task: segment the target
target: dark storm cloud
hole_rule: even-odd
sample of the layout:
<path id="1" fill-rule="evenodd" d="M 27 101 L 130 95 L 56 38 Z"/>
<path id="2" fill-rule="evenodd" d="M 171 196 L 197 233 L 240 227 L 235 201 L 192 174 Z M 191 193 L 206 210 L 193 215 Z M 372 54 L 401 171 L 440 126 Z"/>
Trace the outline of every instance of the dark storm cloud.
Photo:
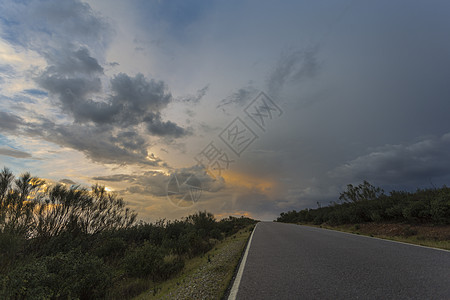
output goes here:
<path id="1" fill-rule="evenodd" d="M 312 47 L 304 50 L 290 51 L 282 55 L 278 61 L 273 71 L 271 72 L 267 81 L 267 92 L 272 96 L 277 96 L 286 84 L 297 84 L 304 79 L 309 78 L 313 78 L 318 73 L 319 67 L 319 63 L 317 58 L 319 47 Z"/>
<path id="2" fill-rule="evenodd" d="M 374 150 L 370 153 L 359 157 L 341 166 L 330 172 L 330 176 L 336 178 L 346 178 L 349 182 L 367 180 L 373 180 L 380 184 L 411 184 L 428 182 L 432 179 L 437 179 L 450 176 L 450 134 L 446 134 L 439 138 L 434 138 L 426 139 L 416 143 L 408 145 L 387 145 Z"/>
<path id="3" fill-rule="evenodd" d="M 24 123 L 24 122 L 22 118 L 11 113 L 0 111 L 0 129 L 6 131 L 14 131 L 19 128 L 18 127 Z"/>
<path id="4" fill-rule="evenodd" d="M 31 158 L 32 156 L 31 154 L 18 150 L 10 148 L 0 147 L 0 155 L 8 156 L 16 158 Z"/>
<path id="5" fill-rule="evenodd" d="M 159 114 L 149 114 L 144 120 L 147 124 L 147 130 L 151 133 L 158 136 L 165 136 L 177 138 L 188 134 L 188 131 L 180 127 L 176 124 L 170 121 L 162 122 Z"/>

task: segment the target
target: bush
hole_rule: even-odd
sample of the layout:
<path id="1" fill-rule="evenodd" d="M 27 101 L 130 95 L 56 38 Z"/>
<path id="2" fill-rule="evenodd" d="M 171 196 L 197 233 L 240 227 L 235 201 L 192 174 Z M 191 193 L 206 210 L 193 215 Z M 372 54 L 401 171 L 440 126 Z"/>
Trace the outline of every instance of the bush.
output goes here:
<path id="1" fill-rule="evenodd" d="M 95 248 L 94 253 L 95 255 L 108 261 L 112 261 L 118 258 L 123 257 L 127 248 L 127 245 L 124 240 L 118 237 L 110 237 L 104 236 L 101 240 L 100 244 Z"/>
<path id="2" fill-rule="evenodd" d="M 276 222 L 296 223 L 300 222 L 311 223 L 318 225 L 325 223 L 332 225 L 369 222 L 403 222 L 413 224 L 417 223 L 438 224 L 450 224 L 450 188 L 445 187 L 437 189 L 418 190 L 414 193 L 399 191 L 392 191 L 389 195 L 385 195 L 382 189 L 373 186 L 366 181 L 358 186 L 347 185 L 347 191 L 341 194 L 339 198 L 343 203 L 337 204 L 334 202 L 330 206 L 313 209 L 306 209 L 298 212 L 294 210 L 286 213 L 281 213 Z"/>
<path id="3" fill-rule="evenodd" d="M 126 274 L 131 277 L 138 278 L 136 277 L 146 278 L 150 277 L 154 281 L 164 280 L 181 270 L 184 266 L 184 262 L 179 256 L 170 257 L 166 257 L 163 249 L 146 241 L 143 246 L 137 247 L 128 251 L 123 260 L 123 264 Z"/>
<path id="4" fill-rule="evenodd" d="M 212 214 L 205 211 L 193 214 L 180 221 L 170 221 L 161 220 L 153 224 L 142 222 L 135 224 L 136 214 L 125 207 L 124 201 L 116 195 L 107 192 L 104 187 L 96 185 L 90 190 L 76 186 L 69 188 L 59 184 L 45 188 L 43 180 L 26 173 L 16 179 L 8 169 L 4 168 L 0 173 L 0 299 L 84 299 L 111 298 L 111 295 L 129 295 L 145 288 L 150 277 L 155 281 L 164 280 L 183 269 L 185 258 L 200 255 L 210 250 L 215 241 L 236 233 L 240 229 L 256 222 L 252 219 L 231 217 L 217 222 Z"/>
<path id="5" fill-rule="evenodd" d="M 143 246 L 137 247 L 128 251 L 125 256 L 123 260 L 124 268 L 128 276 L 135 277 L 153 277 L 153 279 L 156 279 L 158 272 L 158 267 L 163 264 L 164 260 L 164 255 L 162 249 L 146 241 Z"/>
<path id="6" fill-rule="evenodd" d="M 1 298 L 24 299 L 39 299 L 58 298 L 65 299 L 72 298 L 87 299 L 100 298 L 104 297 L 112 278 L 110 269 L 106 267 L 100 259 L 87 254 L 83 254 L 73 251 L 67 254 L 61 253 L 54 256 L 45 257 L 40 259 L 34 259 L 22 265 L 17 267 L 2 278 L 2 286 L 4 287 L 0 292 Z"/>

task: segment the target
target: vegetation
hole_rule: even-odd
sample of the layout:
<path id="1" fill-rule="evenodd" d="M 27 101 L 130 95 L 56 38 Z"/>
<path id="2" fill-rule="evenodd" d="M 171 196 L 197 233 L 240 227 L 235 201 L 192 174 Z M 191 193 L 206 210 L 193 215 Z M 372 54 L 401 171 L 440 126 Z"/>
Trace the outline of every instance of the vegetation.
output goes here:
<path id="1" fill-rule="evenodd" d="M 226 299 L 226 293 L 237 267 L 248 240 L 255 225 L 250 225 L 217 243 L 212 249 L 203 255 L 187 260 L 184 270 L 168 280 L 163 282 L 159 285 L 155 286 L 138 296 L 135 300 L 142 299 Z"/>
<path id="2" fill-rule="evenodd" d="M 48 187 L 44 181 L 27 173 L 17 178 L 6 168 L 0 172 L 0 299 L 128 299 L 173 276 L 183 270 L 186 259 L 206 253 L 220 240 L 237 232 L 256 221 L 246 218 L 229 218 L 218 221 L 209 212 L 199 212 L 182 220 L 171 221 L 161 220 L 155 223 L 136 222 L 136 214 L 127 208 L 123 200 L 116 195 L 107 192 L 104 187 L 96 185 L 89 190 L 76 186 L 68 188 L 60 184 Z"/>
<path id="3" fill-rule="evenodd" d="M 425 246 L 450 250 L 450 225 L 434 225 L 418 224 L 414 225 L 401 223 L 382 223 L 368 222 L 370 223 L 336 225 L 332 226 L 326 224 L 314 225 L 309 224 L 309 226 L 313 226 L 346 232 L 374 237 Z"/>
<path id="4" fill-rule="evenodd" d="M 299 211 L 289 211 L 280 215 L 276 221 L 290 223 L 310 223 L 318 225 L 325 223 L 331 225 L 354 224 L 368 222 L 389 222 L 413 224 L 423 224 L 446 225 L 450 224 L 450 188 L 445 186 L 441 188 L 425 189 L 420 189 L 413 193 L 401 191 L 393 191 L 386 195 L 382 189 L 373 186 L 366 181 L 356 186 L 348 185 L 346 190 L 339 197 L 340 203 L 332 203 L 331 205 L 314 209 L 306 209 Z"/>

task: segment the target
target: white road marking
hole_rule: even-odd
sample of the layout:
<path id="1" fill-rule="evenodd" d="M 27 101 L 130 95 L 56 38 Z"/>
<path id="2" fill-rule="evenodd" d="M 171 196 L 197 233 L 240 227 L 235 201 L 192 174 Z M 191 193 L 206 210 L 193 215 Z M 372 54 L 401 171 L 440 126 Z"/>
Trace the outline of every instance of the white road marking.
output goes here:
<path id="1" fill-rule="evenodd" d="M 235 300 L 238 292 L 239 287 L 243 272 L 246 262 L 250 246 L 252 241 L 253 235 L 259 223 L 258 223 L 253 230 L 253 231 L 250 237 L 243 257 L 237 274 L 235 279 L 231 290 L 229 295 L 228 300 Z"/>

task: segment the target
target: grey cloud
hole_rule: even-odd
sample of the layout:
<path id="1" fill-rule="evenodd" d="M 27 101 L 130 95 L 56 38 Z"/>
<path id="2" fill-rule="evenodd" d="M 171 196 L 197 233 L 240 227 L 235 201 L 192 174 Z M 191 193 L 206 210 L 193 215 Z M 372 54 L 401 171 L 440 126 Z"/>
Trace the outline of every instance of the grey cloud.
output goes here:
<path id="1" fill-rule="evenodd" d="M 163 173 L 155 171 L 150 171 L 139 174 L 130 175 L 126 174 L 117 174 L 105 176 L 100 176 L 91 178 L 94 180 L 112 182 L 127 182 L 133 184 L 121 192 L 130 193 L 135 193 L 145 195 L 150 195 L 159 197 L 163 197 L 167 196 L 167 185 L 172 176 L 180 174 L 192 174 L 200 180 L 202 190 L 212 193 L 216 193 L 225 188 L 225 181 L 221 178 L 217 180 L 209 176 L 204 169 L 198 166 L 193 166 L 193 167 L 177 169 L 172 170 L 170 174 Z"/>
<path id="2" fill-rule="evenodd" d="M 90 100 L 88 96 L 101 92 L 101 82 L 99 78 L 79 77 L 67 78 L 67 74 L 57 75 L 49 75 L 51 67 L 36 80 L 41 86 L 57 96 L 64 111 L 69 113 L 80 123 L 93 122 L 97 124 L 110 124 L 125 128 L 145 122 L 149 133 L 159 136 L 182 137 L 188 132 L 173 122 L 161 120 L 160 110 L 166 107 L 172 98 L 164 82 L 146 79 L 144 75 L 139 73 L 134 78 L 122 73 L 116 75 L 111 81 L 111 87 L 113 94 L 103 102 Z"/>
<path id="3" fill-rule="evenodd" d="M 123 131 L 125 132 L 120 132 L 115 136 L 111 136 L 110 139 L 114 144 L 121 144 L 124 148 L 135 151 L 139 150 L 143 151 L 147 145 L 147 143 L 145 139 L 135 132 L 131 131 Z M 140 152 L 142 153 L 146 155 L 147 155 L 147 152 Z"/>
<path id="4" fill-rule="evenodd" d="M 18 150 L 10 148 L 0 147 L 0 155 L 8 156 L 16 158 L 31 158 L 32 156 L 31 154 Z"/>
<path id="5" fill-rule="evenodd" d="M 92 177 L 93 180 L 103 181 L 114 182 L 119 182 L 123 181 L 130 182 L 134 182 L 136 179 L 136 177 L 132 175 L 122 174 L 113 174 L 115 175 L 102 176 Z"/>
<path id="6" fill-rule="evenodd" d="M 162 162 L 157 158 L 153 158 L 149 159 L 149 155 L 146 149 L 147 143 L 142 144 L 142 148 L 136 149 L 129 145 L 129 141 L 118 139 L 113 127 L 109 126 L 89 126 L 82 124 L 73 124 L 70 126 L 58 125 L 48 120 L 44 119 L 39 123 L 28 123 L 24 133 L 33 136 L 39 136 L 60 146 L 67 147 L 83 152 L 86 156 L 94 161 L 102 163 L 125 164 L 142 164 L 156 166 Z"/>
<path id="7" fill-rule="evenodd" d="M 213 193 L 215 193 L 225 188 L 225 182 L 223 178 L 218 178 L 216 179 L 212 177 L 206 172 L 204 168 L 198 165 L 196 165 L 191 167 L 174 170 L 173 169 L 172 174 L 178 174 L 182 173 L 195 175 L 200 182 L 201 182 L 201 186 L 202 190 Z"/>
<path id="8" fill-rule="evenodd" d="M 47 48 L 52 45 L 68 45 L 72 44 L 84 45 L 89 44 L 101 48 L 108 44 L 113 34 L 113 31 L 109 24 L 99 15 L 92 10 L 88 4 L 75 0 L 60 1 L 56 0 L 35 0 L 24 3 L 9 1 L 4 1 L 0 2 L 0 9 L 3 13 L 2 16 L 8 25 L 4 29 L 3 36 L 10 41 L 35 50 L 40 51 Z"/>
<path id="9" fill-rule="evenodd" d="M 196 92 L 196 95 L 190 95 L 181 97 L 177 99 L 177 101 L 182 102 L 190 103 L 193 104 L 197 104 L 206 94 L 209 89 L 209 85 L 206 85 L 206 86 Z"/>
<path id="10" fill-rule="evenodd" d="M 125 192 L 156 196 L 160 197 L 167 196 L 167 184 L 170 178 L 170 176 L 162 173 L 150 171 L 138 176 L 135 176 L 133 181 L 133 186 L 127 188 Z M 131 180 L 128 181 L 131 182 Z"/>
<path id="11" fill-rule="evenodd" d="M 56 95 L 59 101 L 59 105 L 63 111 L 72 115 L 77 122 L 87 122 L 92 121 L 96 123 L 106 123 L 111 122 L 114 115 L 118 113 L 119 107 L 111 105 L 107 103 L 94 101 L 85 98 L 101 91 L 101 80 L 98 78 L 86 78 L 82 77 L 72 78 L 67 78 L 66 76 L 56 75 L 49 75 L 45 73 L 35 80 L 40 86 L 50 92 L 51 94 Z"/>
<path id="12" fill-rule="evenodd" d="M 267 92 L 273 96 L 277 96 L 286 84 L 292 83 L 296 84 L 300 81 L 307 78 L 313 78 L 318 73 L 319 67 L 319 63 L 317 58 L 318 52 L 318 47 L 312 47 L 305 50 L 298 50 L 289 52 L 282 55 L 273 71 L 271 72 L 267 81 Z"/>
<path id="13" fill-rule="evenodd" d="M 101 67 L 96 59 L 90 55 L 90 51 L 85 47 L 82 47 L 77 50 L 63 49 L 63 51 L 58 51 L 57 53 L 47 54 L 45 56 L 47 60 L 51 65 L 46 72 L 52 73 L 56 73 L 60 74 L 71 75 L 79 73 L 90 75 L 103 73 L 103 67 Z"/>
<path id="14" fill-rule="evenodd" d="M 154 195 L 153 190 L 148 187 L 134 186 L 133 186 L 126 188 L 125 191 L 134 194 L 134 193 L 146 195 L 151 194 L 149 195 Z"/>
<path id="15" fill-rule="evenodd" d="M 90 56 L 89 50 L 83 47 L 76 51 L 66 50 L 54 55 L 46 55 L 48 63 L 51 65 L 35 79 L 40 86 L 48 91 L 59 100 L 59 105 L 64 112 L 69 113 L 74 117 L 77 122 L 82 122 L 93 121 L 97 123 L 102 123 L 111 122 L 113 116 L 118 113 L 119 107 L 103 102 L 94 101 L 89 98 L 102 91 L 102 85 L 99 76 L 103 71 L 96 59 Z"/>
<path id="16" fill-rule="evenodd" d="M 126 74 L 120 73 L 111 80 L 112 90 L 114 94 L 111 99 L 112 106 L 121 108 L 116 116 L 114 116 L 114 121 L 124 126 L 134 125 L 143 122 L 145 123 L 149 132 L 158 136 L 166 136 L 178 138 L 189 133 L 172 121 L 162 121 L 160 111 L 168 105 L 172 100 L 172 96 L 167 90 L 166 84 L 163 81 L 147 80 L 143 74 L 138 74 L 134 77 L 130 77 Z"/>
<path id="17" fill-rule="evenodd" d="M 259 91 L 260 90 L 258 90 L 251 86 L 246 86 L 248 87 L 243 87 L 239 89 L 231 95 L 220 101 L 216 108 L 220 109 L 224 112 L 226 112 L 226 106 L 234 105 L 238 106 L 242 106 L 254 99 L 257 95 Z"/>
<path id="18" fill-rule="evenodd" d="M 188 134 L 187 130 L 180 127 L 176 124 L 170 121 L 162 122 L 159 114 L 156 115 L 151 115 L 147 116 L 144 120 L 147 124 L 147 128 L 149 132 L 155 135 L 160 136 L 167 136 L 177 138 Z"/>
<path id="19" fill-rule="evenodd" d="M 95 78 L 94 80 L 87 78 L 77 77 L 79 78 L 66 78 L 63 73 L 63 76 L 55 75 L 49 75 L 47 72 L 36 78 L 37 83 L 41 85 L 45 89 L 51 92 L 51 93 L 59 95 L 61 101 L 63 105 L 69 109 L 74 110 L 73 106 L 73 102 L 79 102 L 84 97 L 92 93 L 101 91 L 101 83 L 99 78 Z"/>
<path id="20" fill-rule="evenodd" d="M 69 179 L 62 179 L 58 181 L 65 184 L 73 185 L 77 184 L 73 181 Z"/>
<path id="21" fill-rule="evenodd" d="M 334 178 L 346 178 L 347 182 L 360 181 L 364 179 L 373 180 L 381 184 L 396 184 L 401 185 L 414 184 L 428 182 L 432 179 L 438 179 L 450 176 L 450 134 L 446 134 L 439 138 L 431 138 L 407 145 L 387 145 L 374 150 L 370 153 L 359 157 L 331 171 L 329 175 Z"/>
<path id="22" fill-rule="evenodd" d="M 165 181 L 161 181 L 162 177 L 157 179 L 153 179 L 151 185 L 140 186 L 136 185 L 131 186 L 125 189 L 126 192 L 130 193 L 134 193 L 144 195 L 150 195 L 158 197 L 163 197 L 167 196 L 167 192 L 166 187 L 167 183 Z"/>
<path id="23" fill-rule="evenodd" d="M 123 103 L 130 113 L 138 114 L 143 111 L 158 111 L 166 107 L 172 99 L 171 94 L 167 92 L 167 87 L 163 81 L 147 80 L 143 74 L 139 73 L 134 77 L 130 77 L 126 74 L 120 73 L 111 80 L 112 90 L 115 94 L 113 97 L 113 102 Z"/>
<path id="24" fill-rule="evenodd" d="M 19 126 L 24 124 L 24 122 L 22 118 L 13 114 L 6 112 L 0 111 L 0 129 L 7 131 L 12 131 L 17 130 Z"/>
<path id="25" fill-rule="evenodd" d="M 15 73 L 15 70 L 11 65 L 7 64 L 0 64 L 0 73 L 7 74 L 5 75 L 10 75 Z"/>
<path id="26" fill-rule="evenodd" d="M 113 94 L 102 102 L 92 100 L 87 97 L 97 95 L 101 90 L 101 79 L 81 76 L 69 79 L 65 73 L 48 75 L 52 70 L 48 70 L 36 80 L 40 85 L 58 98 L 61 109 L 72 115 L 78 125 L 69 127 L 46 123 L 47 127 L 53 134 L 45 134 L 46 138 L 60 144 L 62 143 L 75 149 L 85 152 L 91 159 L 104 162 L 141 163 L 157 165 L 161 160 L 149 160 L 147 150 L 148 143 L 146 138 L 137 132 L 136 126 L 142 123 L 146 125 L 148 132 L 156 136 L 176 138 L 186 135 L 188 132 L 173 122 L 161 120 L 160 110 L 166 107 L 172 98 L 164 83 L 146 79 L 143 74 L 137 74 L 134 78 L 122 73 L 114 77 L 111 81 L 111 87 Z"/>
<path id="27" fill-rule="evenodd" d="M 2 21 L 7 23 L 0 36 L 14 45 L 20 45 L 40 53 L 46 60 L 49 65 L 34 78 L 40 89 L 29 90 L 24 93 L 44 95 L 47 91 L 54 104 L 64 113 L 74 118 L 75 124 L 57 124 L 44 117 L 38 122 L 26 123 L 18 117 L 4 112 L 0 113 L 0 129 L 18 134 L 39 136 L 48 141 L 83 152 L 90 159 L 103 163 L 160 165 L 165 163 L 147 152 L 149 144 L 148 138 L 139 128 L 142 124 L 150 134 L 160 137 L 178 138 L 185 135 L 189 132 L 170 120 L 162 120 L 161 112 L 173 99 L 164 82 L 146 78 L 142 73 L 133 77 L 121 73 L 110 79 L 110 95 L 104 95 L 102 83 L 106 76 L 102 65 L 106 48 L 113 34 L 111 27 L 104 19 L 93 11 L 88 4 L 73 0 L 64 1 L 44 0 L 34 0 L 25 4 L 16 2 L 0 2 L 0 9 L 5 17 Z M 5 65 L 4 70 L 9 70 Z"/>

